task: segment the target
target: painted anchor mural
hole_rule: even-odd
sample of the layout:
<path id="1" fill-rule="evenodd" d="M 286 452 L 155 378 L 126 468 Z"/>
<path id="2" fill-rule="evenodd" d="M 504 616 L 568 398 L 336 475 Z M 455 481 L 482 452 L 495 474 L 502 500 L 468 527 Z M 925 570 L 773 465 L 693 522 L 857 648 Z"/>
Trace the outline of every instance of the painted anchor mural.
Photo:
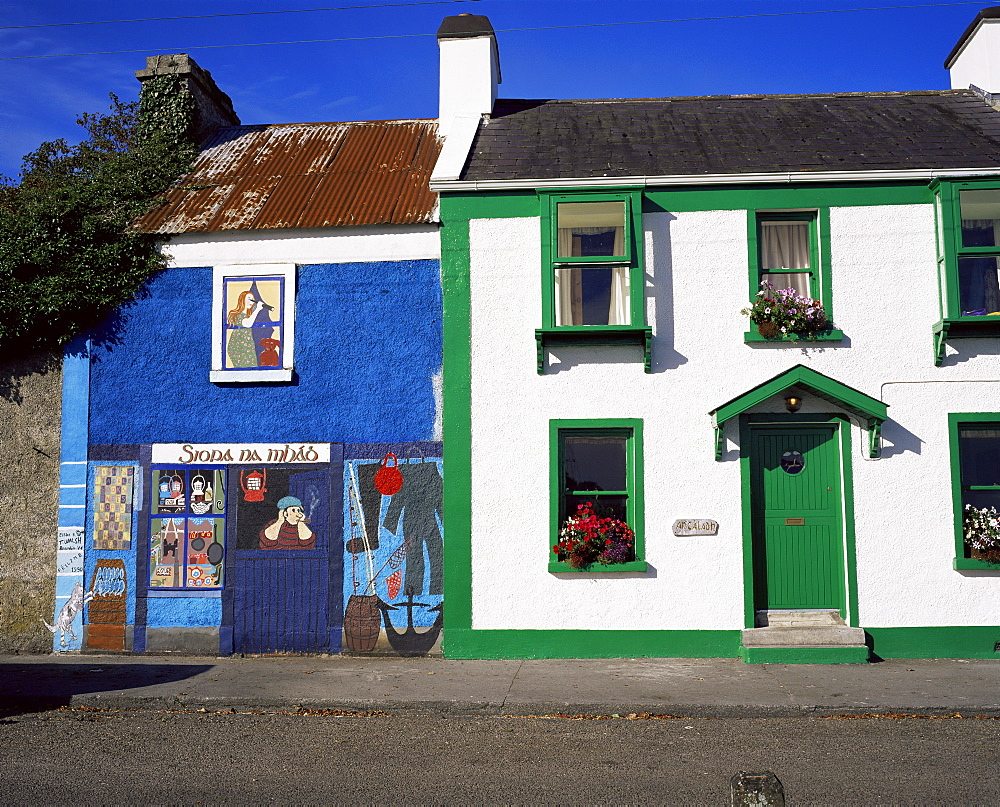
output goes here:
<path id="1" fill-rule="evenodd" d="M 350 568 L 351 584 L 345 580 L 344 649 L 355 652 L 391 651 L 403 655 L 423 655 L 431 651 L 440 638 L 443 621 L 443 594 L 442 575 L 443 533 L 441 524 L 442 470 L 440 457 L 425 457 L 427 444 L 377 446 L 358 446 L 376 456 L 345 461 L 345 575 Z M 405 625 L 396 625 L 405 611 Z M 406 598 L 397 601 L 402 590 Z"/>

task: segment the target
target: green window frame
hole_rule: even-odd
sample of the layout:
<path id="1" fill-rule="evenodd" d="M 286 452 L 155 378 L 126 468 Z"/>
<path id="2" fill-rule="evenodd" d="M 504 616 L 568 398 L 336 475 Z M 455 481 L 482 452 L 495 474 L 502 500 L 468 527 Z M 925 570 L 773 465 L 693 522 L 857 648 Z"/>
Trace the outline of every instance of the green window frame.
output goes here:
<path id="1" fill-rule="evenodd" d="M 949 413 L 949 440 L 950 444 L 955 544 L 954 568 L 958 570 L 987 570 L 1000 571 L 1000 565 L 972 557 L 972 551 L 965 545 L 963 524 L 966 504 L 981 507 L 988 505 L 995 507 L 1000 511 L 1000 412 L 986 413 Z M 964 443 L 963 436 L 967 439 L 978 437 L 996 440 L 996 454 L 995 459 L 988 453 L 991 446 L 985 444 L 987 465 L 998 470 L 996 479 L 987 484 L 977 484 L 985 481 L 972 467 L 979 458 L 969 445 Z M 994 439 L 987 433 L 991 431 L 997 431 Z"/>
<path id="2" fill-rule="evenodd" d="M 994 196 L 1000 205 L 1000 180 L 972 180 L 964 181 L 936 181 L 931 187 L 935 194 L 938 276 L 941 319 L 934 326 L 935 365 L 940 366 L 943 361 L 946 341 L 953 338 L 1000 336 L 1000 314 L 993 312 L 1000 312 L 1000 215 L 995 227 L 963 227 L 963 221 L 972 222 L 978 208 L 983 209 L 982 201 Z M 963 201 L 967 202 L 966 219 L 963 219 Z M 995 244 L 977 244 L 977 242 L 993 240 Z"/>
<path id="3" fill-rule="evenodd" d="M 833 322 L 832 290 L 830 256 L 830 222 L 829 206 L 809 210 L 779 211 L 748 209 L 748 246 L 749 256 L 748 294 L 751 304 L 755 299 L 765 275 L 806 274 L 809 278 L 809 297 L 821 301 L 829 321 Z M 785 223 L 808 223 L 808 269 L 784 269 L 764 266 L 763 249 L 764 241 L 763 232 L 765 228 Z M 842 331 L 833 328 L 810 336 L 811 341 L 841 341 L 844 337 Z M 762 336 L 753 328 L 745 334 L 745 342 L 771 342 L 776 340 Z M 797 337 L 793 334 L 784 335 L 783 340 L 794 341 Z"/>
<path id="4" fill-rule="evenodd" d="M 571 344 L 603 345 L 636 344 L 644 349 L 645 370 L 649 373 L 652 329 L 646 326 L 642 226 L 642 195 L 639 189 L 618 189 L 608 192 L 539 192 L 542 250 L 542 327 L 536 330 L 538 373 L 544 373 L 544 351 L 546 347 Z M 622 208 L 620 233 L 610 236 L 599 234 L 595 238 L 611 237 L 611 241 L 600 246 L 613 254 L 574 254 L 574 238 L 566 239 L 567 227 L 560 229 L 560 220 L 575 216 L 583 228 L 597 231 L 602 227 L 586 227 L 586 206 L 593 206 L 595 223 L 601 223 L 608 231 L 620 229 L 601 221 L 599 210 L 613 216 L 617 204 Z M 608 322 L 585 322 L 607 318 Z"/>
<path id="5" fill-rule="evenodd" d="M 596 573 L 619 572 L 644 572 L 647 568 L 644 556 L 643 451 L 643 421 L 639 419 L 571 419 L 550 420 L 550 509 L 549 572 L 571 572 Z M 558 541 L 560 528 L 582 498 L 591 499 L 598 507 L 602 498 L 609 502 L 616 501 L 618 508 L 623 508 L 626 522 L 634 534 L 634 559 L 626 562 L 604 565 L 595 563 L 584 569 L 574 569 L 552 550 Z M 624 484 L 623 489 L 569 489 L 567 481 L 567 440 L 574 438 L 618 438 L 624 443 L 624 468 L 622 472 Z"/>

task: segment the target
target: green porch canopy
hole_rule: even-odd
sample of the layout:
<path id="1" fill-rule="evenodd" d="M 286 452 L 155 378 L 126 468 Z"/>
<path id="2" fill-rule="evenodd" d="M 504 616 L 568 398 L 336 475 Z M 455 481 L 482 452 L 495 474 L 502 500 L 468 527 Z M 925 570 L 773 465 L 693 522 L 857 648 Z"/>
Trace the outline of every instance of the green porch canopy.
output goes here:
<path id="1" fill-rule="evenodd" d="M 807 391 L 842 408 L 866 421 L 869 433 L 869 456 L 876 457 L 882 424 L 887 418 L 887 404 L 810 368 L 799 364 L 751 389 L 711 411 L 716 441 L 716 460 L 721 460 L 723 448 L 723 426 L 728 420 L 741 414 L 760 403 L 794 386 Z"/>

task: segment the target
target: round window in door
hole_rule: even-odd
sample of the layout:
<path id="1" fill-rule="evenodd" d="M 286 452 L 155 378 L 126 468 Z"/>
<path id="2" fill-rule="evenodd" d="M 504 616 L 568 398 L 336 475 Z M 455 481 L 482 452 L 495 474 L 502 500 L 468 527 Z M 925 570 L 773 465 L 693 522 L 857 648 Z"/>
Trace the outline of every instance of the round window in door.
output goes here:
<path id="1" fill-rule="evenodd" d="M 783 453 L 780 463 L 782 470 L 789 475 L 798 475 L 804 468 L 804 458 L 801 452 L 797 450 L 791 450 Z"/>

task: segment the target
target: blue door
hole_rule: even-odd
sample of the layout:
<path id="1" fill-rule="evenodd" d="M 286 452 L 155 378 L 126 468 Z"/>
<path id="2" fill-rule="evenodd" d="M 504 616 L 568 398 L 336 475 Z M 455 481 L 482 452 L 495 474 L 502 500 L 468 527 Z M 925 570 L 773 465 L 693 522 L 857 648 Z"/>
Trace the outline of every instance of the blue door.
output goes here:
<path id="1" fill-rule="evenodd" d="M 329 468 L 275 466 L 232 469 L 229 489 L 237 499 L 231 535 L 235 536 L 231 570 L 231 609 L 227 608 L 226 621 L 232 625 L 233 653 L 320 653 L 340 650 L 331 646 L 331 633 L 339 637 L 339 617 L 331 621 L 331 579 L 341 567 L 339 542 L 333 553 L 337 560 L 331 576 L 331 472 Z"/>

